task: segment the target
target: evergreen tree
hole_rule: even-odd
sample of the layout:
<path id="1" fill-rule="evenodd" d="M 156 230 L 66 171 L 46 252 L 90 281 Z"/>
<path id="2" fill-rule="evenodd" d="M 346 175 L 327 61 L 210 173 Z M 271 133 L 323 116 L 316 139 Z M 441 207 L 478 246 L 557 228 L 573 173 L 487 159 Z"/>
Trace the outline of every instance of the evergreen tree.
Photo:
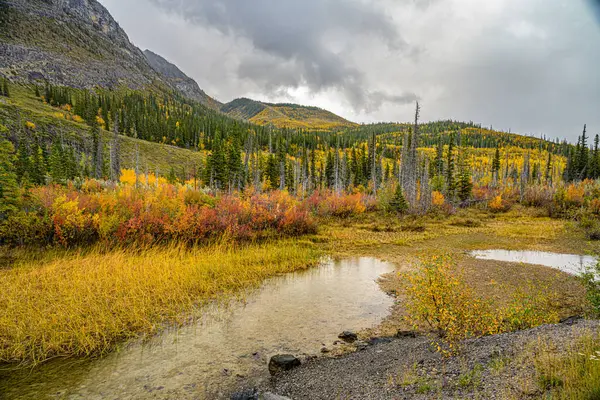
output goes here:
<path id="1" fill-rule="evenodd" d="M 167 176 L 167 182 L 170 184 L 176 184 L 178 181 L 177 175 L 173 166 L 171 166 L 169 172 Z"/>
<path id="2" fill-rule="evenodd" d="M 577 169 L 578 179 L 584 179 L 589 175 L 587 169 L 588 165 L 589 149 L 587 143 L 587 128 L 584 124 L 583 132 L 580 141 L 579 153 L 577 157 Z"/>
<path id="3" fill-rule="evenodd" d="M 3 83 L 2 88 L 3 86 L 2 93 L 6 97 L 10 97 L 8 82 L 8 79 L 4 78 L 6 79 L 3 79 Z"/>
<path id="4" fill-rule="evenodd" d="M 46 181 L 47 167 L 43 149 L 38 145 L 31 157 L 31 171 L 30 175 L 31 183 L 38 185 L 43 185 Z"/>
<path id="5" fill-rule="evenodd" d="M 472 193 L 473 185 L 469 168 L 463 163 L 461 167 L 458 179 L 457 186 L 457 194 L 459 199 L 463 202 L 467 201 L 471 197 Z"/>
<path id="6" fill-rule="evenodd" d="M 0 219 L 4 219 L 11 213 L 17 211 L 19 203 L 19 192 L 16 175 L 14 169 L 14 147 L 9 141 L 2 139 L 0 142 Z"/>
<path id="7" fill-rule="evenodd" d="M 55 140 L 52 145 L 48 162 L 49 166 L 49 173 L 53 181 L 57 183 L 64 183 L 67 178 L 67 172 L 64 163 L 65 158 L 64 154 L 64 150 L 62 146 L 58 140 Z"/>
<path id="8" fill-rule="evenodd" d="M 495 152 L 494 158 L 492 164 L 492 174 L 494 182 L 496 185 L 498 181 L 498 177 L 500 169 L 501 164 L 500 157 L 500 151 L 498 146 L 497 145 Z"/>
<path id="9" fill-rule="evenodd" d="M 269 188 L 274 189 L 279 188 L 279 166 L 276 158 L 274 154 L 269 154 L 267 159 L 266 172 L 265 170 L 266 176 L 269 182 Z"/>
<path id="10" fill-rule="evenodd" d="M 327 153 L 325 171 L 325 183 L 328 188 L 333 187 L 335 182 L 335 178 L 334 173 L 335 175 L 334 164 L 334 159 L 333 155 L 331 151 L 328 151 Z"/>
<path id="11" fill-rule="evenodd" d="M 392 210 L 400 214 L 403 214 L 407 212 L 409 208 L 409 205 L 404 196 L 401 184 L 397 184 L 394 195 L 390 201 L 389 205 Z"/>
<path id="12" fill-rule="evenodd" d="M 22 143 L 19 147 L 16 154 L 15 171 L 18 183 L 22 183 L 24 177 L 29 180 L 30 177 L 31 165 L 29 152 L 24 143 Z"/>

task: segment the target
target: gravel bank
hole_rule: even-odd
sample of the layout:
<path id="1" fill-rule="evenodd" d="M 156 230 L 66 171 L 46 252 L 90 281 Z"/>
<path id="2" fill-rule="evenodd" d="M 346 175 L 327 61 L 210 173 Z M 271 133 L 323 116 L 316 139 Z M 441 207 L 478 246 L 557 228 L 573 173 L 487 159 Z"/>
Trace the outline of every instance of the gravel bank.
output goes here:
<path id="1" fill-rule="evenodd" d="M 281 374 L 273 378 L 260 389 L 288 397 L 294 400 L 305 399 L 403 399 L 440 398 L 505 398 L 510 394 L 518 397 L 542 395 L 532 379 L 533 366 L 518 360 L 528 346 L 539 346 L 539 339 L 556 347 L 559 351 L 566 348 L 571 340 L 589 331 L 596 332 L 600 329 L 600 321 L 575 320 L 568 323 L 542 326 L 534 329 L 464 341 L 461 355 L 450 358 L 443 358 L 431 348 L 430 341 L 427 337 L 401 338 L 369 346 L 365 349 L 339 358 L 320 358 L 307 362 L 298 368 Z"/>

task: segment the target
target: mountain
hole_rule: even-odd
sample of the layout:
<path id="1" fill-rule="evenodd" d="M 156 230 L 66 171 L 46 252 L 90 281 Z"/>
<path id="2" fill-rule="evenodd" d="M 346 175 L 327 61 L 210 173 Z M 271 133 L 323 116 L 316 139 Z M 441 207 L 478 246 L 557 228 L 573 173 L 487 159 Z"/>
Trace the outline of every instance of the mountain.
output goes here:
<path id="1" fill-rule="evenodd" d="M 358 125 L 343 118 L 329 111 L 317 107 L 305 106 L 295 104 L 283 103 L 277 104 L 265 103 L 245 98 L 240 98 L 226 104 L 221 107 L 222 112 L 234 118 L 244 119 L 259 125 L 272 125 L 279 128 L 305 129 L 326 131 L 357 126 Z"/>
<path id="2" fill-rule="evenodd" d="M 164 79 L 186 97 L 196 101 L 212 109 L 219 110 L 223 104 L 209 96 L 200 88 L 196 81 L 189 77 L 184 73 L 175 65 L 171 63 L 159 55 L 149 50 L 144 50 L 144 54 L 150 66 Z"/>
<path id="3" fill-rule="evenodd" d="M 113 88 L 124 86 L 135 89 L 143 89 L 151 86 L 166 87 L 160 77 L 150 66 L 141 50 L 133 45 L 125 32 L 102 5 L 94 0 L 11 0 L 0 2 L 0 73 L 14 81 L 47 81 L 56 84 L 80 88 L 91 88 L 96 87 Z"/>

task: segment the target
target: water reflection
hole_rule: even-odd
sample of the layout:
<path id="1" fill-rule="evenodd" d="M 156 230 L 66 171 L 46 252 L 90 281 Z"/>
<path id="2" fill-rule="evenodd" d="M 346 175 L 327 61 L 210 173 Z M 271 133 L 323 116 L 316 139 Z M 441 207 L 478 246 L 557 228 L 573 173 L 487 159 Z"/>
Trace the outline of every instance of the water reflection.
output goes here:
<path id="1" fill-rule="evenodd" d="M 479 259 L 513 262 L 542 265 L 558 269 L 571 274 L 578 274 L 588 267 L 593 265 L 597 262 L 596 258 L 589 256 L 553 253 L 549 252 L 533 251 L 494 250 L 483 250 L 479 251 L 473 251 L 469 254 Z"/>
<path id="2" fill-rule="evenodd" d="M 366 328 L 378 324 L 387 314 L 393 300 L 380 290 L 375 280 L 382 274 L 393 271 L 393 265 L 371 258 L 354 259 L 328 262 L 319 267 L 303 272 L 290 274 L 268 280 L 259 291 L 248 297 L 245 303 L 235 303 L 225 310 L 222 306 L 205 314 L 204 321 L 173 332 L 166 332 L 144 345 L 132 345 L 103 359 L 92 361 L 70 362 L 61 361 L 47 364 L 33 371 L 0 372 L 0 398 L 23 399 L 67 398 L 74 399 L 219 398 L 232 386 L 246 377 L 251 376 L 261 379 L 266 377 L 266 362 L 271 355 L 278 353 L 317 353 L 323 344 L 331 344 L 342 330 Z"/>

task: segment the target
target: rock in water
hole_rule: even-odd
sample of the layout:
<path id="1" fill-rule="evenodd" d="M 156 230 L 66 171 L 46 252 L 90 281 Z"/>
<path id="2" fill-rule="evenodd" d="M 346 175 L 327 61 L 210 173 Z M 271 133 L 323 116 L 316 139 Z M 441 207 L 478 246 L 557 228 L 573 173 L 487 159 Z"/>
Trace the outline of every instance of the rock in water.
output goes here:
<path id="1" fill-rule="evenodd" d="M 299 359 L 292 355 L 286 354 L 276 355 L 271 358 L 268 365 L 269 371 L 271 375 L 275 375 L 280 372 L 290 370 L 301 365 L 301 363 Z"/>
<path id="2" fill-rule="evenodd" d="M 338 338 L 348 343 L 352 343 L 356 341 L 358 338 L 357 334 L 353 332 L 349 331 L 345 331 L 338 335 Z"/>

